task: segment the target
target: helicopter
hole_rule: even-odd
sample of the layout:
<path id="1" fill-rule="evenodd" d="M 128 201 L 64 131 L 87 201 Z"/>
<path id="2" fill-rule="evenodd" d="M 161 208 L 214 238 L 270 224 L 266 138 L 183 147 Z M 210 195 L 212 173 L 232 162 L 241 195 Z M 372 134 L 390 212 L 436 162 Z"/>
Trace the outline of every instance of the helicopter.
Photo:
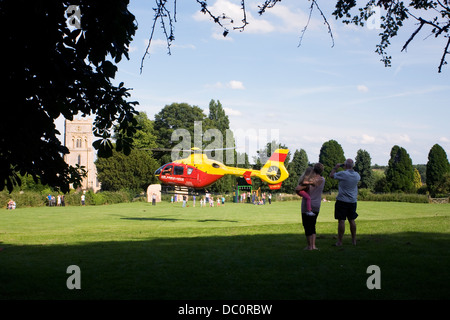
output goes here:
<path id="1" fill-rule="evenodd" d="M 282 182 L 288 178 L 289 174 L 284 165 L 285 160 L 289 149 L 276 149 L 275 151 L 260 170 L 248 169 L 227 166 L 220 162 L 209 158 L 197 148 L 191 148 L 192 153 L 188 157 L 165 164 L 156 170 L 154 174 L 164 185 L 179 186 L 196 189 L 202 189 L 212 184 L 226 175 L 233 175 L 244 178 L 248 184 L 252 185 L 251 177 L 257 177 L 268 184 L 269 188 L 272 190 L 280 189 Z"/>

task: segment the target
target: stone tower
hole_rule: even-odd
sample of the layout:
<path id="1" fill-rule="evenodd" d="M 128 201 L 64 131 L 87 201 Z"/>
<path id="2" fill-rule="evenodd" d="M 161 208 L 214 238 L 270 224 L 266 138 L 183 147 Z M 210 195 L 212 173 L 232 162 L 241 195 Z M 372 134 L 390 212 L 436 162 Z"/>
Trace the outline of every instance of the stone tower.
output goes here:
<path id="1" fill-rule="evenodd" d="M 93 141 L 93 123 L 92 119 L 76 119 L 72 121 L 65 120 L 65 145 L 69 150 L 69 154 L 65 155 L 65 160 L 67 164 L 74 166 L 77 164 L 84 166 L 88 176 L 82 181 L 82 189 L 92 189 L 95 193 L 101 188 L 97 178 L 97 171 L 94 163 L 95 155 L 92 145 Z"/>

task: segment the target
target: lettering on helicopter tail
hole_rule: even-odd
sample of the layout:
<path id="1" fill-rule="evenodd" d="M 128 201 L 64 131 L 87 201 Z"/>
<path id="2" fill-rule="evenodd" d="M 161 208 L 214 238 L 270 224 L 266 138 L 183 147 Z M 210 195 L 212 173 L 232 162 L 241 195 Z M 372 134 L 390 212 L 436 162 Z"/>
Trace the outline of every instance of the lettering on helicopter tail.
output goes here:
<path id="1" fill-rule="evenodd" d="M 246 171 L 243 175 L 243 176 L 247 183 L 251 185 L 252 184 L 251 177 L 251 173 L 250 171 Z"/>
<path id="2" fill-rule="evenodd" d="M 279 183 L 277 184 L 268 184 L 270 190 L 277 190 L 281 188 L 281 184 L 283 183 Z"/>

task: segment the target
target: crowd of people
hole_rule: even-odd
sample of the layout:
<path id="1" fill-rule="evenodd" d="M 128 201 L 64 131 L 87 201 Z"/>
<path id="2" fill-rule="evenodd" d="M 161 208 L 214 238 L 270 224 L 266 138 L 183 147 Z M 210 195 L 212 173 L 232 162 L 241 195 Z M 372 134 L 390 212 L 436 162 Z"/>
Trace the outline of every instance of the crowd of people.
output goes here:
<path id="1" fill-rule="evenodd" d="M 268 202 L 271 205 L 272 195 L 273 194 L 264 192 L 259 195 L 258 192 L 254 191 L 253 192 L 247 191 L 249 192 L 244 192 L 239 195 L 239 199 L 238 199 L 240 203 L 251 203 L 255 205 L 264 205 Z"/>
<path id="2" fill-rule="evenodd" d="M 204 196 L 191 195 L 192 205 L 195 208 L 197 200 L 200 204 L 200 207 L 205 207 L 224 206 L 226 200 L 225 196 L 221 195 L 213 195 L 209 192 L 206 192 Z M 238 199 L 239 203 L 251 203 L 255 205 L 264 205 L 267 203 L 271 204 L 272 198 L 272 193 L 267 194 L 264 192 L 259 196 L 255 190 L 254 192 L 244 192 L 238 195 Z M 172 203 L 182 202 L 184 207 L 189 206 L 188 204 L 189 196 L 181 194 L 175 194 L 171 196 L 170 202 Z"/>
<path id="3" fill-rule="evenodd" d="M 50 207 L 57 206 L 65 206 L 65 199 L 64 194 L 60 195 L 59 193 L 56 197 L 50 194 L 48 194 L 47 199 L 48 200 L 48 204 Z"/>
<path id="4" fill-rule="evenodd" d="M 223 195 L 219 195 L 214 198 L 214 197 L 211 193 L 207 192 L 206 192 L 204 196 L 200 196 L 192 195 L 192 206 L 195 207 L 198 200 L 199 198 L 200 207 L 205 207 L 224 206 L 225 204 L 225 198 Z M 186 195 L 182 195 L 176 194 L 171 196 L 171 204 L 179 202 L 183 201 L 182 202 L 182 207 L 186 207 L 190 205 L 188 205 L 188 201 L 189 197 Z"/>

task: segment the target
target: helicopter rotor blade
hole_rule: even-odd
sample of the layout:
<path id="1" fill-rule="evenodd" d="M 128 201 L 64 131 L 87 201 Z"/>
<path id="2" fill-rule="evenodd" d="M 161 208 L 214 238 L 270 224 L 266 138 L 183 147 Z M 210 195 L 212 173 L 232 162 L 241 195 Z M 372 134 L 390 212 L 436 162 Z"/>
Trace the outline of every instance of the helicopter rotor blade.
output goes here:
<path id="1" fill-rule="evenodd" d="M 235 147 L 231 147 L 229 148 L 223 148 L 203 149 L 198 149 L 194 148 L 188 149 L 179 149 L 171 148 L 173 149 L 165 148 L 143 148 L 139 150 L 159 151 L 176 152 L 202 152 L 217 151 L 233 149 L 237 149 Z"/>
<path id="2" fill-rule="evenodd" d="M 234 147 L 230 147 L 228 148 L 218 148 L 208 149 L 204 149 L 202 150 L 203 152 L 208 151 L 217 151 L 226 150 L 237 149 Z"/>

